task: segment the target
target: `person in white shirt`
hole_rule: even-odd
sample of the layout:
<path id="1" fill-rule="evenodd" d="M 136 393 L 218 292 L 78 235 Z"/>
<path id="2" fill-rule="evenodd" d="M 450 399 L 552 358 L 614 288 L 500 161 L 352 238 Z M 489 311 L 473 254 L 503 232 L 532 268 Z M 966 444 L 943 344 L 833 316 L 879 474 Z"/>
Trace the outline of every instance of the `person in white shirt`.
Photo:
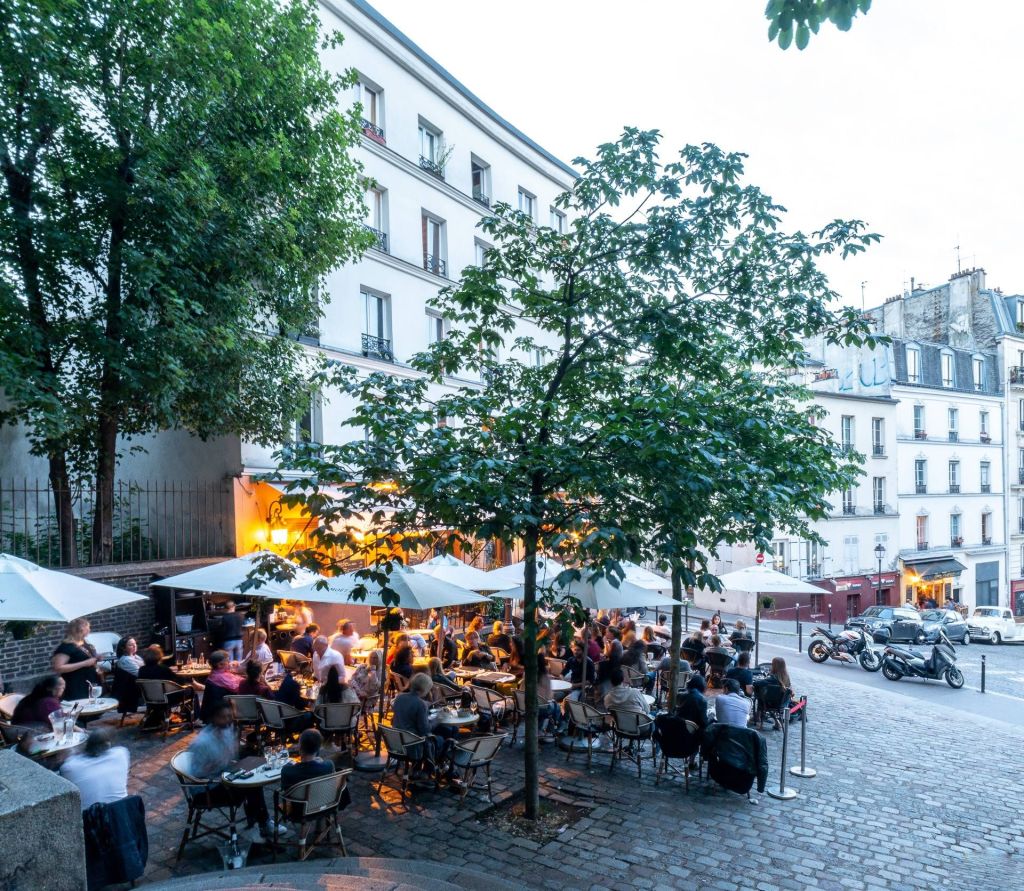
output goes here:
<path id="1" fill-rule="evenodd" d="M 266 630 L 257 628 L 253 643 L 253 647 L 245 662 L 256 662 L 265 665 L 272 663 L 274 660 L 272 652 L 267 642 L 268 638 Z"/>
<path id="2" fill-rule="evenodd" d="M 337 667 L 340 680 L 344 681 L 346 677 L 346 671 L 343 656 L 336 650 L 331 648 L 327 638 L 321 635 L 314 640 L 313 647 L 312 671 L 317 680 L 323 684 L 326 680 L 328 671 L 332 665 Z"/>
<path id="3" fill-rule="evenodd" d="M 624 683 L 624 672 L 621 667 L 616 666 L 611 669 L 609 676 L 611 688 L 604 698 L 604 705 L 607 710 L 614 708 L 627 709 L 647 713 L 648 709 L 647 703 L 641 691 Z"/>
<path id="4" fill-rule="evenodd" d="M 735 679 L 729 678 L 724 681 L 725 692 L 715 697 L 715 714 L 717 723 L 746 728 L 750 717 L 751 701 L 740 693 L 739 683 Z"/>
<path id="5" fill-rule="evenodd" d="M 346 665 L 354 665 L 354 660 L 351 655 L 352 650 L 358 647 L 361 638 L 355 629 L 354 624 L 349 620 L 343 619 L 338 622 L 338 631 L 329 640 L 331 648 L 341 653 Z"/>
<path id="6" fill-rule="evenodd" d="M 111 747 L 112 734 L 107 728 L 96 728 L 90 732 L 85 744 L 84 754 L 73 755 L 64 762 L 60 769 L 60 774 L 79 788 L 82 811 L 97 803 L 112 803 L 128 797 L 127 781 L 130 758 L 127 747 Z"/>

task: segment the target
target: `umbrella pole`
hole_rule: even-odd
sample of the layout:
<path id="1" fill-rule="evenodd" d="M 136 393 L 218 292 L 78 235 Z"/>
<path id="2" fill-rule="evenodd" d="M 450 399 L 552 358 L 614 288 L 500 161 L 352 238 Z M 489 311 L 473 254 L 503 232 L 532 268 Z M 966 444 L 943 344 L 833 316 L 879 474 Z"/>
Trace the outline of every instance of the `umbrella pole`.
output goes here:
<path id="1" fill-rule="evenodd" d="M 388 761 L 387 757 L 381 755 L 381 744 L 382 734 L 379 728 L 383 725 L 384 715 L 384 704 L 386 688 L 386 683 L 388 640 L 388 628 L 389 610 L 386 606 L 383 621 L 383 646 L 380 671 L 378 702 L 378 719 L 375 731 L 375 746 L 373 755 L 358 755 L 353 762 L 357 769 L 363 771 L 375 771 L 384 770 Z"/>
<path id="2" fill-rule="evenodd" d="M 760 604 L 760 593 L 755 593 L 755 666 L 759 663 L 759 626 Z"/>
<path id="3" fill-rule="evenodd" d="M 587 673 L 586 663 L 589 657 L 589 644 L 590 634 L 589 630 L 590 620 L 590 611 L 588 608 L 585 612 L 585 622 L 583 632 L 584 656 L 581 677 L 581 702 L 586 702 L 587 682 Z"/>

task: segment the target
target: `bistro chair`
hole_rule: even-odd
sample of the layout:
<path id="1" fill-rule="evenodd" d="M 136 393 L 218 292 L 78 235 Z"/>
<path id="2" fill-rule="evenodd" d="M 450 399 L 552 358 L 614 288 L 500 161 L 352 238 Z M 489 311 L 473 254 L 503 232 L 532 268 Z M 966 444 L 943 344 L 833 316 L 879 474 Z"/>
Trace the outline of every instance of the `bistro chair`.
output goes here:
<path id="1" fill-rule="evenodd" d="M 431 688 L 429 694 L 429 701 L 432 706 L 442 707 L 455 700 L 461 700 L 462 694 L 461 689 L 452 688 L 440 683 L 435 683 Z"/>
<path id="2" fill-rule="evenodd" d="M 513 707 L 512 714 L 513 732 L 510 745 L 514 745 L 516 741 L 519 727 L 523 724 L 526 714 L 526 701 L 525 690 L 517 688 L 513 692 Z M 538 698 L 538 710 L 549 704 L 554 700 L 548 701 Z"/>
<path id="3" fill-rule="evenodd" d="M 383 724 L 380 729 L 387 756 L 387 761 L 378 782 L 377 791 L 380 796 L 383 783 L 389 772 L 400 779 L 400 795 L 404 802 L 413 771 L 424 762 L 426 753 L 426 742 L 424 738 L 409 731 L 400 730 Z"/>
<path id="4" fill-rule="evenodd" d="M 711 652 L 706 651 L 704 655 L 706 664 L 708 669 L 708 686 L 715 688 L 722 688 L 725 673 L 733 662 L 733 657 L 727 653 Z"/>
<path id="5" fill-rule="evenodd" d="M 608 714 L 587 703 L 572 699 L 565 700 L 571 729 L 570 744 L 566 759 L 567 762 L 574 752 L 576 739 L 581 736 L 587 739 L 587 766 L 591 764 L 593 748 L 593 739 L 602 735 L 608 728 L 607 722 Z"/>
<path id="6" fill-rule="evenodd" d="M 333 737 L 339 741 L 344 751 L 351 752 L 359 748 L 357 744 L 361 703 L 357 702 L 344 702 L 342 703 L 318 703 L 314 709 L 314 716 L 324 737 Z"/>
<path id="7" fill-rule="evenodd" d="M 258 706 L 258 697 L 254 695 L 242 695 L 234 694 L 223 697 L 231 706 L 233 720 L 240 730 L 247 728 L 257 731 L 261 730 L 262 720 Z"/>
<path id="8" fill-rule="evenodd" d="M 347 802 L 347 783 L 352 770 L 346 769 L 298 783 L 283 791 L 275 789 L 274 796 L 275 827 L 274 834 L 273 857 L 276 861 L 281 820 L 299 824 L 297 841 L 288 844 L 298 844 L 298 860 L 305 861 L 318 846 L 340 847 L 342 856 L 348 856 L 338 818 L 338 812 Z M 337 834 L 337 842 L 330 841 L 333 833 Z"/>
<path id="9" fill-rule="evenodd" d="M 15 709 L 20 701 L 24 698 L 24 694 L 16 693 L 11 693 L 0 697 L 0 717 L 6 720 L 10 720 L 13 716 Z"/>
<path id="10" fill-rule="evenodd" d="M 556 658 L 552 657 L 548 657 L 546 662 L 548 673 L 551 677 L 561 678 L 564 673 L 566 665 L 566 660 Z"/>
<path id="11" fill-rule="evenodd" d="M 779 683 L 763 682 L 754 684 L 754 708 L 759 730 L 763 728 L 764 720 L 769 717 L 780 729 L 789 718 L 789 691 Z"/>
<path id="12" fill-rule="evenodd" d="M 367 740 L 371 741 L 375 738 L 376 718 L 380 694 L 376 694 L 365 698 L 361 705 L 360 716 L 362 727 L 362 731 Z"/>
<path id="13" fill-rule="evenodd" d="M 311 658 L 301 653 L 290 651 L 281 651 L 279 655 L 281 662 L 285 669 L 302 674 L 307 674 L 311 668 Z"/>
<path id="14" fill-rule="evenodd" d="M 657 704 L 660 708 L 663 695 L 667 702 L 672 702 L 672 698 L 669 694 L 671 683 L 671 670 L 661 670 L 658 675 Z M 677 676 L 676 693 L 684 692 L 689 679 L 693 673 L 689 671 L 679 671 Z"/>
<path id="15" fill-rule="evenodd" d="M 732 646 L 736 651 L 737 653 L 748 652 L 753 652 L 756 642 L 750 638 L 736 638 L 731 641 Z"/>
<path id="16" fill-rule="evenodd" d="M 489 721 L 492 728 L 496 728 L 514 708 L 514 701 L 509 699 L 497 691 L 487 687 L 470 684 L 468 688 L 477 707 L 478 713 Z"/>
<path id="17" fill-rule="evenodd" d="M 211 835 L 228 840 L 235 825 L 238 805 L 232 797 L 222 804 L 212 804 L 208 791 L 209 779 L 196 776 L 192 769 L 192 753 L 186 750 L 175 754 L 170 761 L 170 765 L 177 778 L 188 808 L 185 827 L 177 853 L 177 860 L 181 859 L 187 842 Z M 223 818 L 225 822 L 211 823 L 206 821 L 207 816 L 218 815 Z"/>
<path id="18" fill-rule="evenodd" d="M 195 716 L 195 698 L 192 690 L 168 680 L 154 679 L 137 679 L 136 683 L 146 708 L 142 721 L 138 726 L 139 730 L 162 729 L 165 739 L 170 728 L 173 715 L 177 714 L 183 724 L 187 724 L 190 730 L 194 728 Z"/>
<path id="19" fill-rule="evenodd" d="M 643 743 L 651 739 L 654 725 L 653 719 L 645 713 L 631 709 L 611 708 L 611 726 L 614 742 L 609 769 L 611 774 L 617 760 L 625 757 L 637 765 L 639 780 L 642 774 Z M 657 767 L 655 747 L 651 744 L 652 763 Z"/>
<path id="20" fill-rule="evenodd" d="M 495 660 L 496 664 L 501 665 L 507 664 L 510 658 L 510 653 L 502 648 L 494 646 L 489 648 Z"/>
<path id="21" fill-rule="evenodd" d="M 697 767 L 698 778 L 702 777 L 701 740 L 700 728 L 695 722 L 667 714 L 656 716 L 653 740 L 660 753 L 660 762 L 656 770 L 655 785 L 660 784 L 661 778 L 670 773 L 677 776 L 683 776 L 685 791 L 689 792 L 689 781 L 692 770 L 691 764 Z M 681 760 L 682 768 L 674 768 L 671 764 L 671 760 Z"/>
<path id="22" fill-rule="evenodd" d="M 24 736 L 34 733 L 32 728 L 14 724 L 4 721 L 0 721 L 0 747 L 4 747 L 15 748 Z"/>
<path id="23" fill-rule="evenodd" d="M 289 727 L 289 722 L 308 713 L 284 703 L 257 697 L 256 702 L 261 721 L 273 739 L 286 746 L 290 736 L 296 735 L 298 729 L 293 726 Z"/>
<path id="24" fill-rule="evenodd" d="M 638 669 L 631 666 L 623 666 L 624 681 L 628 686 L 639 689 L 644 687 L 647 679 L 646 674 Z"/>
<path id="25" fill-rule="evenodd" d="M 452 752 L 452 762 L 455 769 L 463 771 L 460 805 L 464 802 L 479 770 L 484 769 L 488 800 L 493 802 L 490 767 L 505 738 L 503 734 L 492 735 L 478 736 L 456 743 Z"/>

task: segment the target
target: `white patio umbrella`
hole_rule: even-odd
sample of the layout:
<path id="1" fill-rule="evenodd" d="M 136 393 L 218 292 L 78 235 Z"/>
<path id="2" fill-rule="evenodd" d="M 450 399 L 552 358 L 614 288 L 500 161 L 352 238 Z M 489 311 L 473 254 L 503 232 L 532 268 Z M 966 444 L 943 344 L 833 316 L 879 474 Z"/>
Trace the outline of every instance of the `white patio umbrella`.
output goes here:
<path id="1" fill-rule="evenodd" d="M 488 573 L 468 564 L 449 554 L 443 554 L 423 563 L 409 567 L 415 571 L 450 583 L 462 588 L 474 591 L 500 590 L 494 587 L 496 583 Z"/>
<path id="2" fill-rule="evenodd" d="M 526 560 L 490 571 L 486 573 L 490 581 L 489 590 L 501 591 L 522 586 L 525 581 L 525 572 Z M 557 559 L 539 555 L 536 559 L 538 584 L 547 584 L 563 571 L 564 567 Z"/>
<path id="3" fill-rule="evenodd" d="M 0 620 L 12 621 L 63 622 L 106 609 L 148 599 L 143 595 L 62 572 L 43 568 L 29 561 L 6 554 L 0 554 Z"/>
<path id="4" fill-rule="evenodd" d="M 588 572 L 584 570 L 582 579 L 570 581 L 567 585 L 555 585 L 554 590 L 559 597 L 565 599 L 571 596 L 579 600 L 583 608 L 590 610 L 626 610 L 640 606 L 651 606 L 666 609 L 678 604 L 670 596 L 634 583 L 627 578 L 620 581 L 618 585 L 606 576 L 591 580 L 587 578 Z M 523 596 L 523 587 L 499 592 L 496 596 L 518 598 Z"/>
<path id="5" fill-rule="evenodd" d="M 161 587 L 224 594 L 266 598 L 299 598 L 295 591 L 326 577 L 296 566 L 294 578 L 289 581 L 264 580 L 258 587 L 254 585 L 242 592 L 241 588 L 260 561 L 269 556 L 278 556 L 267 550 L 224 561 L 150 583 L 150 587 Z M 309 596 L 308 600 L 324 603 L 335 603 L 340 601 L 319 599 Z"/>

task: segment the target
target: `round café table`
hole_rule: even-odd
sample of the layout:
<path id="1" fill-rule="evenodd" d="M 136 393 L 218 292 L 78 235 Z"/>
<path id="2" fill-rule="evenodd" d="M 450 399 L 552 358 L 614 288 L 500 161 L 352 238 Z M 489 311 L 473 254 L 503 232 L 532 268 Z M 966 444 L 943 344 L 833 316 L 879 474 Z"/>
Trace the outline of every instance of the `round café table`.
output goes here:
<path id="1" fill-rule="evenodd" d="M 452 714 L 450 711 L 444 710 L 438 711 L 430 711 L 430 719 L 437 724 L 458 728 L 470 727 L 476 724 L 479 720 L 479 715 L 473 711 L 466 715 Z"/>
<path id="2" fill-rule="evenodd" d="M 77 728 L 63 743 L 57 743 L 52 732 L 39 735 L 34 738 L 28 753 L 33 757 L 40 760 L 58 756 L 65 756 L 84 745 L 88 736 L 87 732 Z"/>
<path id="3" fill-rule="evenodd" d="M 189 667 L 180 667 L 172 669 L 173 674 L 187 680 L 199 680 L 208 677 L 212 670 L 208 664 L 196 665 Z"/>
<path id="4" fill-rule="evenodd" d="M 553 678 L 549 681 L 553 699 L 557 701 L 564 699 L 571 689 L 572 685 L 570 681 L 558 678 Z"/>
<path id="5" fill-rule="evenodd" d="M 252 776 L 231 778 L 236 771 L 226 771 L 221 774 L 221 784 L 229 787 L 244 789 L 268 786 L 280 781 L 281 773 L 281 767 L 271 768 L 265 763 L 257 767 L 251 769 L 246 773 L 252 773 Z"/>
<path id="6" fill-rule="evenodd" d="M 110 697 L 101 697 L 94 699 L 83 699 L 61 702 L 62 707 L 71 708 L 80 705 L 79 717 L 88 718 L 96 717 L 109 711 L 115 710 L 118 706 L 118 699 Z"/>

